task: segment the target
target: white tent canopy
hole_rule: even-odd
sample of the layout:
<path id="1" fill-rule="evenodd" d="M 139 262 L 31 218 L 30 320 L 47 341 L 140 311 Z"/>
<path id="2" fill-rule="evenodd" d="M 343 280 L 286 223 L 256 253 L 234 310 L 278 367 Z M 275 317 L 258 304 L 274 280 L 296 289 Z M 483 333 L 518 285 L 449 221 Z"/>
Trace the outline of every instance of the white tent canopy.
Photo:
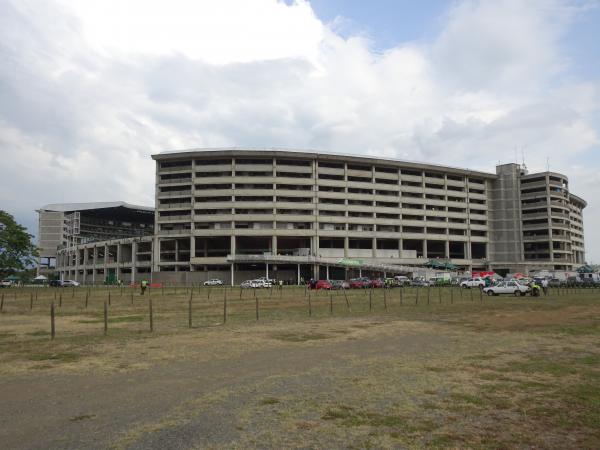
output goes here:
<path id="1" fill-rule="evenodd" d="M 38 275 L 38 276 L 33 279 L 39 281 L 47 280 L 47 277 L 43 275 Z"/>

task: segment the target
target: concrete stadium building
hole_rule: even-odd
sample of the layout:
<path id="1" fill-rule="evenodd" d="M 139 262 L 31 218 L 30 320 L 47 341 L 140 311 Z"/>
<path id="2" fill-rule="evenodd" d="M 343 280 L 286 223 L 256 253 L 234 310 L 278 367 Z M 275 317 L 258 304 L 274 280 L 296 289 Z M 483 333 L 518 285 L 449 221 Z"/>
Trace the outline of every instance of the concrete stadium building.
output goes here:
<path id="1" fill-rule="evenodd" d="M 231 148 L 227 149 L 198 149 L 153 155 L 156 165 L 156 205 L 154 233 L 151 239 L 145 238 L 144 258 L 151 245 L 150 278 L 154 281 L 193 283 L 216 277 L 234 285 L 245 279 L 264 276 L 296 282 L 313 277 L 339 279 L 364 273 L 389 274 L 411 272 L 433 259 L 449 261 L 463 270 L 495 270 L 501 272 L 526 272 L 533 269 L 570 270 L 584 263 L 583 212 L 587 202 L 569 192 L 567 176 L 552 172 L 530 174 L 519 164 L 499 165 L 493 173 L 405 161 L 306 151 Z M 62 277 L 90 282 L 89 276 L 114 268 L 124 282 L 135 280 L 137 253 L 132 238 L 108 242 L 93 242 L 60 251 L 59 268 Z M 106 252 L 111 245 L 118 256 L 114 262 L 99 261 L 89 257 L 100 249 Z"/>
<path id="2" fill-rule="evenodd" d="M 37 210 L 38 216 L 38 245 L 39 253 L 37 270 L 39 274 L 48 275 L 65 266 L 69 266 L 68 255 L 72 256 L 87 245 L 112 239 L 120 239 L 147 236 L 152 240 L 154 225 L 154 208 L 129 204 L 121 201 L 115 202 L 68 203 L 46 205 Z"/>

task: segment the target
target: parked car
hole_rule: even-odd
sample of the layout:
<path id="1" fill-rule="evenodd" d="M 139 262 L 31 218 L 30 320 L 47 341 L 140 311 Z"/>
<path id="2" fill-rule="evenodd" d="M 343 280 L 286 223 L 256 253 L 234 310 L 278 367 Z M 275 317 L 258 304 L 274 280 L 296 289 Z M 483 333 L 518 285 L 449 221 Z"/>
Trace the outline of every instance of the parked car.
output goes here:
<path id="1" fill-rule="evenodd" d="M 258 288 L 271 288 L 272 286 L 270 280 L 263 278 L 258 278 L 260 279 L 256 279 L 252 280 Z"/>
<path id="2" fill-rule="evenodd" d="M 327 280 L 318 280 L 315 284 L 315 289 L 318 290 L 331 290 L 332 288 L 332 283 Z"/>
<path id="3" fill-rule="evenodd" d="M 61 286 L 64 287 L 76 287 L 80 286 L 80 283 L 74 280 L 63 280 Z"/>
<path id="4" fill-rule="evenodd" d="M 385 286 L 384 282 L 382 279 L 374 278 L 376 279 L 369 280 L 369 282 L 368 287 L 373 288 L 384 288 Z"/>
<path id="5" fill-rule="evenodd" d="M 515 296 L 525 296 L 530 289 L 528 286 L 519 283 L 515 281 L 502 281 L 497 284 L 493 286 L 483 288 L 483 292 L 490 296 L 504 294 L 511 294 Z"/>
<path id="6" fill-rule="evenodd" d="M 3 280 L 1 281 L 0 282 L 0 288 L 5 288 L 13 286 L 13 282 L 10 280 Z"/>
<path id="7" fill-rule="evenodd" d="M 472 287 L 480 288 L 484 288 L 486 285 L 485 279 L 478 277 L 470 279 L 461 282 L 460 287 L 463 288 L 474 288 Z"/>
<path id="8" fill-rule="evenodd" d="M 430 286 L 430 282 L 422 278 L 416 278 L 412 280 L 412 284 L 410 284 L 414 287 L 428 287 Z"/>
<path id="9" fill-rule="evenodd" d="M 219 279 L 209 279 L 202 284 L 205 286 L 214 286 L 223 285 L 223 282 Z"/>
<path id="10" fill-rule="evenodd" d="M 62 287 L 62 281 L 60 280 L 50 280 L 49 282 L 49 286 L 52 287 Z"/>
<path id="11" fill-rule="evenodd" d="M 343 280 L 330 280 L 331 285 L 331 289 L 337 290 L 340 289 L 349 289 L 351 284 L 347 281 Z"/>
<path id="12" fill-rule="evenodd" d="M 364 278 L 355 278 L 350 280 L 350 288 L 355 289 L 367 288 L 369 285 L 370 280 L 368 278 L 362 277 Z"/>
<path id="13" fill-rule="evenodd" d="M 260 287 L 256 281 L 257 280 L 244 280 L 240 285 L 241 288 L 256 288 Z"/>
<path id="14" fill-rule="evenodd" d="M 558 287 L 562 287 L 566 285 L 566 283 L 557 278 L 551 278 L 548 283 L 549 287 L 558 288 Z"/>
<path id="15" fill-rule="evenodd" d="M 411 281 L 408 277 L 404 276 L 395 276 L 394 278 L 400 286 L 411 286 L 412 282 Z"/>

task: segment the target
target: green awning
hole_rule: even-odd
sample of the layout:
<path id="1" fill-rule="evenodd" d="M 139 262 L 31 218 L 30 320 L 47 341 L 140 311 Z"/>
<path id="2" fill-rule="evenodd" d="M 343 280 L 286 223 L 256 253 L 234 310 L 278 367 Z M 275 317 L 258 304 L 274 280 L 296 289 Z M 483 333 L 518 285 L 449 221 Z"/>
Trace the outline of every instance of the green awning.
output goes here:
<path id="1" fill-rule="evenodd" d="M 345 258 L 342 258 L 337 261 L 337 265 L 338 264 L 349 266 L 354 266 L 358 267 L 363 265 L 363 261 L 361 260 Z"/>

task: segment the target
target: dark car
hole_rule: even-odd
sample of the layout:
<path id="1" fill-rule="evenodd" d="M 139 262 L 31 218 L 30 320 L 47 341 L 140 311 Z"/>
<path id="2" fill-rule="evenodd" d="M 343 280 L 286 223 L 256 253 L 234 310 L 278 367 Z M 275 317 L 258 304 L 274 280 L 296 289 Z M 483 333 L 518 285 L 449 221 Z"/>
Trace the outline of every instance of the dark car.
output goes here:
<path id="1" fill-rule="evenodd" d="M 60 280 L 50 280 L 49 282 L 49 286 L 52 287 L 62 287 L 63 285 L 62 281 Z"/>
<path id="2" fill-rule="evenodd" d="M 349 289 L 350 287 L 350 283 L 344 280 L 330 280 L 331 285 L 331 289 L 337 290 L 340 289 Z"/>

